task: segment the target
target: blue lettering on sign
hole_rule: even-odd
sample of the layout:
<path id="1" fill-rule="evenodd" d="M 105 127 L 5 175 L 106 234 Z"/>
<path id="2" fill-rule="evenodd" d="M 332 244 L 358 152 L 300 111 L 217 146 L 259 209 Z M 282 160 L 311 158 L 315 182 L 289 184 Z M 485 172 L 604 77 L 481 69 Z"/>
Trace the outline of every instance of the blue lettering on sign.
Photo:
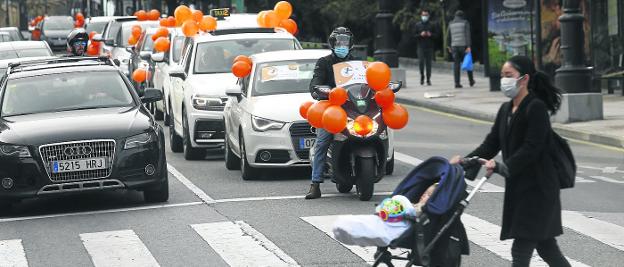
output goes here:
<path id="1" fill-rule="evenodd" d="M 53 171 L 54 173 L 58 173 L 58 162 L 54 161 L 56 162 L 53 162 Z"/>

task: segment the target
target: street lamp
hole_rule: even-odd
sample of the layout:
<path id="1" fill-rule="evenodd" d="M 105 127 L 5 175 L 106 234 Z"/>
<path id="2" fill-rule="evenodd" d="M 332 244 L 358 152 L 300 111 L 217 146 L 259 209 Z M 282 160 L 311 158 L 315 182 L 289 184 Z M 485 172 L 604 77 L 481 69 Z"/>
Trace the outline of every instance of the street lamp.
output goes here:
<path id="1" fill-rule="evenodd" d="M 376 21 L 375 26 L 375 48 L 374 55 L 375 59 L 384 62 L 390 66 L 388 67 L 394 68 L 398 67 L 398 55 L 395 41 L 392 35 L 393 30 L 392 23 L 393 15 L 391 11 L 392 0 L 379 0 L 379 11 L 375 18 Z"/>

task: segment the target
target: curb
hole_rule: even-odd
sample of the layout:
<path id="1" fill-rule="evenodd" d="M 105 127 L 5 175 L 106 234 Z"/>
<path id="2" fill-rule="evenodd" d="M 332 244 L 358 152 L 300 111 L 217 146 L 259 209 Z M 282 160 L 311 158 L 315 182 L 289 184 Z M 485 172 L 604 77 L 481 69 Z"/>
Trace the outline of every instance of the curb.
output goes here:
<path id="1" fill-rule="evenodd" d="M 413 105 L 438 111 L 485 121 L 491 122 L 493 123 L 495 119 L 495 114 L 488 114 L 480 112 L 467 111 L 460 108 L 452 107 L 434 102 L 412 99 L 405 98 L 397 96 L 396 99 L 397 103 Z M 619 138 L 614 136 L 599 134 L 589 133 L 577 130 L 570 129 L 564 125 L 553 125 L 553 129 L 562 136 L 567 138 L 585 141 L 597 144 L 609 146 L 617 148 L 624 148 L 624 138 Z"/>

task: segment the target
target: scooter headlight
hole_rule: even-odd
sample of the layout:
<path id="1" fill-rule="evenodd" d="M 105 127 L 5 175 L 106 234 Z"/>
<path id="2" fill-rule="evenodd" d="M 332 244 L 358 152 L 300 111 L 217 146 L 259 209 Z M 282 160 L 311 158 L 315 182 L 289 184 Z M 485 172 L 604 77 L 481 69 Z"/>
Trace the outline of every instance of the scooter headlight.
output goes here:
<path id="1" fill-rule="evenodd" d="M 347 124 L 347 128 L 350 134 L 357 137 L 363 138 L 367 138 L 372 136 L 377 133 L 379 127 L 378 123 L 374 120 L 371 120 L 371 125 L 364 125 L 360 123 L 356 123 L 355 119 L 349 118 L 348 119 Z M 362 131 L 362 128 L 369 128 L 370 130 L 367 134 L 363 135 L 357 133 Z"/>

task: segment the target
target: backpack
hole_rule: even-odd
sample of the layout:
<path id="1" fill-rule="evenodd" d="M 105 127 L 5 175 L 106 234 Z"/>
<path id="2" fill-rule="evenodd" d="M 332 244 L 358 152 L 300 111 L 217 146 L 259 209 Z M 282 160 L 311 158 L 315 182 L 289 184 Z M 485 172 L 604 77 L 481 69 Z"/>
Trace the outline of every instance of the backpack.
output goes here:
<path id="1" fill-rule="evenodd" d="M 577 166 L 576 165 L 575 160 L 568 142 L 556 133 L 552 131 L 550 140 L 549 151 L 548 153 L 552 160 L 556 175 L 559 181 L 561 190 L 562 189 L 570 188 L 574 187 L 576 175 Z"/>

